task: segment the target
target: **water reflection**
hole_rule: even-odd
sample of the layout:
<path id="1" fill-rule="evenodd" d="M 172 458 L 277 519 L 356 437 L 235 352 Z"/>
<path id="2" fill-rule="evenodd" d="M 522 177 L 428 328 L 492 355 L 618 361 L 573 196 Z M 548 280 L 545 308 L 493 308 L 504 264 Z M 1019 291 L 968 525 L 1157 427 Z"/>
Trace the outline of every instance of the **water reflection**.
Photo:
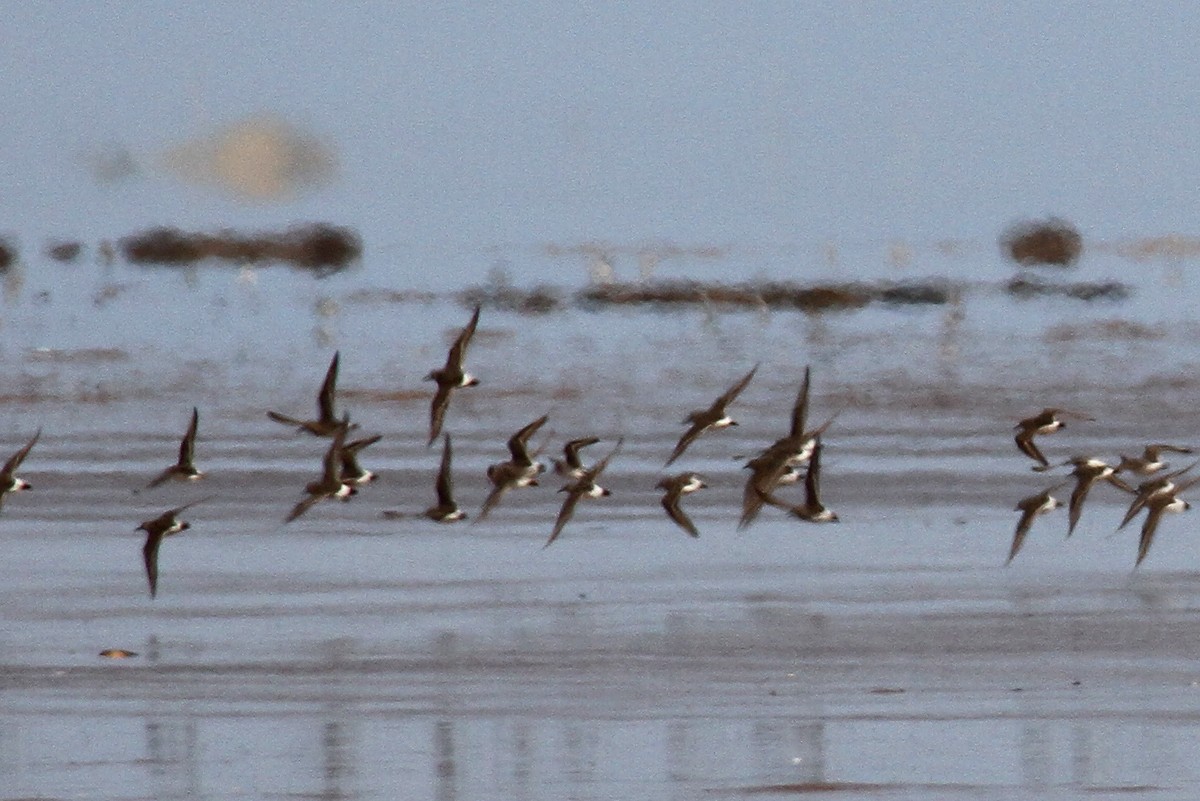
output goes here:
<path id="1" fill-rule="evenodd" d="M 540 799 L 629 797 L 689 799 L 708 793 L 741 793 L 775 787 L 833 787 L 867 783 L 890 786 L 888 798 L 927 799 L 937 787 L 1006 790 L 1021 788 L 1044 799 L 1151 788 L 1194 788 L 1200 784 L 1197 755 L 1200 727 L 1101 719 L 1084 721 L 1056 718 L 1030 720 L 872 721 L 773 718 L 753 720 L 703 716 L 666 720 L 549 719 L 532 716 L 360 716 L 278 715 L 252 721 L 195 711 L 181 717 L 170 711 L 143 716 L 139 746 L 119 719 L 91 720 L 88 727 L 56 717 L 21 717 L 0 736 L 0 768 L 9 797 L 73 797 L 87 786 L 89 798 L 248 798 L 274 796 L 338 801 L 398 797 L 456 801 L 471 798 Z"/>

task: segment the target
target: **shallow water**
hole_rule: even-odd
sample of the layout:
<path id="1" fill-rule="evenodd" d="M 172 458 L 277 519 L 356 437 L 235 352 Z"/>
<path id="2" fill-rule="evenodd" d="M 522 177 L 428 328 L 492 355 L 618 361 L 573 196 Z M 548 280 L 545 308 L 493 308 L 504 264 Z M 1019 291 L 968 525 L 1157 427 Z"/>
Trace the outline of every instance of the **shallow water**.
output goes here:
<path id="1" fill-rule="evenodd" d="M 484 385 L 457 394 L 450 412 L 458 500 L 474 516 L 485 494 L 484 466 L 505 457 L 504 438 L 546 411 L 546 455 L 571 435 L 600 434 L 593 459 L 626 437 L 607 475 L 614 496 L 581 505 L 559 542 L 543 550 L 560 499 L 555 484 L 511 493 L 486 522 L 442 527 L 415 516 L 430 503 L 438 450 L 424 448 L 430 370 L 468 313 L 454 301 L 363 302 L 363 289 L 384 285 L 377 264 L 359 274 L 315 283 L 278 273 L 149 274 L 124 268 L 40 293 L 38 272 L 4 306 L 0 454 L 18 449 L 39 425 L 44 434 L 22 471 L 35 490 L 6 499 L 0 519 L 0 772 L 3 798 L 727 798 L 811 795 L 899 798 L 1194 798 L 1200 779 L 1199 563 L 1187 514 L 1165 520 L 1148 562 L 1132 573 L 1136 530 L 1109 537 L 1123 507 L 1115 489 L 1096 488 L 1075 536 L 1065 541 L 1065 513 L 1039 520 L 1018 560 L 1004 568 L 1017 499 L 1046 486 L 1011 443 L 1012 422 L 1047 405 L 1078 407 L 1097 416 L 1044 441 L 1051 459 L 1079 451 L 1115 456 L 1150 441 L 1196 442 L 1194 329 L 1186 317 L 1192 292 L 1145 279 L 1129 304 L 1020 303 L 979 287 L 958 308 L 878 309 L 835 315 L 575 310 L 536 318 L 486 311 L 470 358 Z M 824 491 L 843 523 L 806 526 L 769 509 L 748 532 L 735 532 L 744 458 L 783 432 L 804 364 L 814 365 L 813 419 L 840 414 L 826 441 Z M 332 350 L 342 350 L 341 400 L 367 432 L 385 435 L 362 459 L 382 477 L 348 504 L 322 504 L 290 526 L 280 522 L 318 466 L 325 443 L 269 422 L 266 408 L 306 416 Z M 691 541 L 662 515 L 653 488 L 683 418 L 760 360 L 764 367 L 734 407 L 738 428 L 701 437 L 677 466 L 704 472 L 712 487 L 685 501 L 703 536 Z M 148 598 L 135 525 L 171 506 L 210 495 L 187 514 L 194 528 L 162 545 L 158 600 Z M 202 484 L 131 493 L 171 461 L 192 405 L 199 405 Z M 127 661 L 98 658 L 106 647 L 138 652 Z"/>

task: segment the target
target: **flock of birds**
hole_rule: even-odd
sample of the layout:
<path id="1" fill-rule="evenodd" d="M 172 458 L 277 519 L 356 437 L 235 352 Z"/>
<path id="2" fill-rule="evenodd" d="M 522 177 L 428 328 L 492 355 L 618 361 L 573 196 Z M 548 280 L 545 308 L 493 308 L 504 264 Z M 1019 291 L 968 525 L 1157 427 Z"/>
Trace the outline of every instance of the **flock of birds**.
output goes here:
<path id="1" fill-rule="evenodd" d="M 1037 473 L 1071 465 L 1075 485 L 1069 500 L 1068 538 L 1079 521 L 1085 499 L 1097 482 L 1107 483 L 1135 496 L 1118 530 L 1146 510 L 1135 567 L 1145 559 L 1162 515 L 1191 508 L 1179 494 L 1200 481 L 1200 477 L 1181 478 L 1200 462 L 1170 472 L 1162 453 L 1192 453 L 1190 448 L 1164 444 L 1148 445 L 1140 458 L 1123 456 L 1115 466 L 1093 457 L 1075 456 L 1053 466 L 1039 450 L 1034 437 L 1053 433 L 1065 427 L 1064 419 L 1093 419 L 1079 413 L 1049 408 L 1016 424 L 1015 442 L 1020 451 L 1038 463 L 1033 468 Z M 751 525 L 765 506 L 778 507 L 797 519 L 813 523 L 839 522 L 838 515 L 822 503 L 820 496 L 822 436 L 837 417 L 836 413 L 814 428 L 807 427 L 811 372 L 807 366 L 791 412 L 789 431 L 744 463 L 750 474 L 745 483 L 739 530 Z M 318 418 L 305 420 L 269 410 L 270 419 L 331 441 L 323 456 L 320 476 L 304 486 L 303 494 L 282 522 L 290 524 L 323 500 L 348 500 L 377 476 L 359 464 L 359 453 L 381 439 L 380 435 L 346 441 L 357 425 L 335 412 L 339 354 L 334 354 L 317 397 Z M 467 325 L 456 336 L 444 365 L 425 376 L 437 386 L 431 403 L 428 448 L 442 435 L 442 455 L 435 482 L 436 501 L 422 515 L 441 524 L 467 519 L 453 496 L 451 435 L 441 432 L 454 391 L 480 383 L 462 365 L 478 324 L 481 307 L 476 306 Z M 622 447 L 620 438 L 604 457 L 585 466 L 580 451 L 601 441 L 589 435 L 565 442 L 562 459 L 553 460 L 553 471 L 565 481 L 559 492 L 567 493 L 544 547 L 552 545 L 561 535 L 581 500 L 606 497 L 612 493 L 597 482 Z M 515 432 L 508 440 L 509 459 L 486 468 L 491 488 L 475 521 L 485 520 L 509 491 L 535 485 L 547 468 L 529 449 L 529 441 L 549 419 L 545 414 Z M 670 467 L 704 433 L 737 425 L 727 410 L 759 370 L 757 364 L 704 409 L 691 411 L 682 422 L 688 426 L 663 466 Z M 191 527 L 181 513 L 210 498 L 204 497 L 166 511 L 137 527 L 146 534 L 143 558 L 151 598 L 157 595 L 159 550 L 164 539 Z M 684 497 L 708 486 L 699 473 L 687 471 L 663 477 L 655 487 L 662 491 L 661 504 L 669 519 L 693 538 L 700 534 L 681 504 Z M 199 421 L 199 411 L 195 407 L 179 447 L 178 459 L 149 482 L 147 490 L 169 481 L 193 481 L 204 477 L 195 462 L 195 443 Z M 1037 517 L 1063 505 L 1051 494 L 1070 483 L 1070 478 L 1017 503 L 1020 513 L 1007 562 L 1015 559 Z M 14 474 L 40 438 L 41 429 L 0 468 L 0 505 L 7 494 L 29 489 L 31 485 Z M 778 496 L 778 489 L 804 480 L 804 501 L 795 504 Z M 1124 473 L 1146 477 L 1136 488 L 1119 476 Z M 388 518 L 408 516 L 399 512 L 384 512 Z"/>
<path id="2" fill-rule="evenodd" d="M 740 530 L 750 526 L 765 505 L 779 507 L 799 519 L 815 523 L 838 522 L 838 516 L 822 504 L 819 493 L 821 435 L 834 420 L 833 416 L 814 429 L 806 427 L 811 373 L 807 367 L 792 410 L 790 430 L 745 464 L 751 472 L 745 488 Z M 349 434 L 358 427 L 347 414 L 337 415 L 336 400 L 339 354 L 334 354 L 317 397 L 317 419 L 305 420 L 273 411 L 266 412 L 272 420 L 331 441 L 323 456 L 320 476 L 307 484 L 300 499 L 282 521 L 293 522 L 323 500 L 347 501 L 377 476 L 359 464 L 359 453 L 382 438 L 378 435 L 348 441 Z M 481 314 L 477 305 L 468 321 L 455 338 L 444 365 L 425 376 L 437 386 L 431 403 L 428 447 L 442 436 L 442 455 L 435 482 L 436 502 L 421 514 L 434 521 L 449 524 L 468 518 L 454 498 L 452 474 L 452 441 L 449 433 L 441 433 L 454 391 L 480 383 L 462 367 Z M 560 491 L 566 495 L 544 547 L 549 547 L 559 538 L 581 500 L 607 497 L 612 493 L 597 482 L 624 443 L 620 438 L 604 457 L 587 466 L 580 452 L 601 440 L 591 435 L 565 442 L 562 459 L 553 460 L 553 471 L 565 481 Z M 485 520 L 509 491 L 535 485 L 547 468 L 530 450 L 529 441 L 549 419 L 545 414 L 514 433 L 508 440 L 509 459 L 486 468 L 491 488 L 475 521 Z M 705 409 L 690 412 L 683 423 L 688 426 L 665 463 L 670 467 L 704 433 L 737 425 L 726 409 L 751 382 L 759 367 L 755 366 Z M 164 539 L 191 528 L 181 515 L 211 495 L 168 510 L 137 527 L 146 534 L 142 555 L 151 598 L 157 595 L 159 550 Z M 681 504 L 684 497 L 708 486 L 699 473 L 686 471 L 664 477 L 657 483 L 663 508 L 670 520 L 693 538 L 700 534 Z M 205 476 L 195 462 L 195 445 L 200 413 L 195 407 L 180 443 L 177 460 L 148 483 L 147 490 L 171 481 L 195 481 Z M 0 469 L 0 505 L 8 493 L 29 489 L 31 485 L 14 474 L 39 439 L 41 430 Z M 804 478 L 805 501 L 793 504 L 776 494 L 778 487 L 797 483 Z M 407 517 L 402 512 L 384 512 L 386 518 Z"/>
<path id="3" fill-rule="evenodd" d="M 1038 414 L 1017 422 L 1015 441 L 1019 450 L 1037 463 L 1032 469 L 1038 473 L 1069 466 L 1073 468 L 1068 479 L 1017 502 L 1015 510 L 1021 512 L 1011 545 L 1007 563 L 1011 563 L 1020 550 L 1036 518 L 1064 505 L 1052 494 L 1075 481 L 1068 504 L 1068 538 L 1073 533 L 1082 515 L 1083 505 L 1091 490 L 1097 483 L 1104 482 L 1134 497 L 1116 530 L 1121 531 L 1142 511 L 1146 511 L 1141 530 L 1135 568 L 1146 558 L 1163 515 L 1168 512 L 1179 512 L 1190 509 L 1190 504 L 1179 495 L 1200 481 L 1200 476 L 1184 478 L 1200 461 L 1195 461 L 1181 469 L 1169 470 L 1170 464 L 1163 459 L 1163 453 L 1192 454 L 1190 447 L 1158 443 L 1146 445 L 1141 456 L 1122 455 L 1114 466 L 1096 457 L 1075 455 L 1058 464 L 1051 464 L 1038 447 L 1034 438 L 1061 430 L 1067 419 L 1095 421 L 1087 415 L 1058 408 L 1046 408 Z M 1121 474 L 1142 477 L 1140 483 L 1133 487 Z"/>

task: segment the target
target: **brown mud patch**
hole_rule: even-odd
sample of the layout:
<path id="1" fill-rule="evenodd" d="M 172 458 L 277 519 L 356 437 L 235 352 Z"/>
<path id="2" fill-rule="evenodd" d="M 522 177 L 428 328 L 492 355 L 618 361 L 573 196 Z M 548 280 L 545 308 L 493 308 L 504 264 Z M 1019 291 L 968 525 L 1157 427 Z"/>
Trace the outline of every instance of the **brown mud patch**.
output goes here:
<path id="1" fill-rule="evenodd" d="M 263 232 L 246 234 L 226 229 L 211 233 L 182 231 L 171 227 L 155 228 L 120 239 L 119 248 L 130 263 L 146 265 L 189 266 L 207 260 L 226 261 L 237 265 L 280 262 L 325 275 L 340 271 L 362 257 L 362 243 L 360 235 L 352 229 L 325 223 L 309 223 L 278 232 Z"/>
<path id="2" fill-rule="evenodd" d="M 1000 242 L 1001 248 L 1010 259 L 1023 266 L 1048 265 L 1067 267 L 1072 265 L 1078 258 L 1082 250 L 1082 238 L 1077 229 L 1067 221 L 1053 217 L 1043 221 L 1024 221 L 1015 224 L 1002 234 Z"/>

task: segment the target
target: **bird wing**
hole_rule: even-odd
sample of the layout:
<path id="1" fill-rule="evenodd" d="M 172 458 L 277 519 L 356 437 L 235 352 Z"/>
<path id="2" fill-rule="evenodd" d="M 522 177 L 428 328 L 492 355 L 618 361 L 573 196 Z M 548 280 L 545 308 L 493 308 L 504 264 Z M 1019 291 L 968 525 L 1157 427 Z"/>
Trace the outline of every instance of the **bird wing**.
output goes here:
<path id="1" fill-rule="evenodd" d="M 40 437 L 42 429 L 40 427 L 35 434 L 26 445 L 10 457 L 3 467 L 0 473 L 11 475 L 21 464 L 36 443 Z"/>
<path id="2" fill-rule="evenodd" d="M 485 519 L 488 515 L 498 504 L 509 487 L 508 481 L 501 481 L 496 483 L 486 499 L 475 521 L 477 523 Z"/>
<path id="3" fill-rule="evenodd" d="M 820 457 L 823 446 L 818 436 L 806 471 L 805 482 L 806 504 L 810 509 L 822 509 L 819 496 L 820 466 Z"/>
<path id="4" fill-rule="evenodd" d="M 528 453 L 528 441 L 534 433 L 544 425 L 548 419 L 548 415 L 544 415 L 519 430 L 508 439 L 507 446 L 514 463 L 525 465 L 532 465 L 532 460 Z"/>
<path id="5" fill-rule="evenodd" d="M 431 403 L 430 412 L 430 429 L 427 447 L 431 445 L 441 432 L 445 416 L 450 400 L 452 388 L 449 384 L 443 384 L 439 382 Z"/>
<path id="6" fill-rule="evenodd" d="M 162 535 L 148 532 L 146 541 L 143 547 L 143 558 L 151 597 L 155 599 L 158 574 L 157 564 L 159 548 L 163 539 Z"/>
<path id="7" fill-rule="evenodd" d="M 1139 541 L 1138 552 L 1135 564 L 1135 568 L 1140 565 L 1147 555 L 1166 505 L 1150 505 L 1148 514 L 1143 524 Z"/>
<path id="8" fill-rule="evenodd" d="M 682 435 L 664 466 L 670 466 L 675 460 L 681 456 L 684 452 L 709 426 L 707 423 L 693 423 L 689 429 Z"/>
<path id="9" fill-rule="evenodd" d="M 453 370 L 460 370 L 468 346 L 476 330 L 482 306 L 477 305 L 468 324 L 463 328 L 449 350 L 445 368 Z"/>
<path id="10" fill-rule="evenodd" d="M 568 467 L 575 469 L 582 469 L 582 463 L 579 455 L 579 451 L 584 448 L 599 442 L 599 437 L 591 436 L 569 441 L 565 443 L 563 451 L 565 461 Z"/>
<path id="11" fill-rule="evenodd" d="M 731 403 L 745 388 L 752 379 L 761 364 L 756 364 L 750 371 L 716 399 L 711 408 L 715 411 L 723 411 L 727 405 Z"/>
<path id="12" fill-rule="evenodd" d="M 328 486 L 336 486 L 341 483 L 342 471 L 342 460 L 348 426 L 344 424 L 337 431 L 323 458 L 323 473 L 322 482 Z"/>
<path id="13" fill-rule="evenodd" d="M 1020 550 L 1031 527 L 1033 520 L 1036 515 L 1036 506 L 1032 506 L 1024 509 L 1016 527 L 1010 550 L 1009 556 L 1006 561 L 1006 565 L 1010 563 Z"/>
<path id="14" fill-rule="evenodd" d="M 435 485 L 439 506 L 450 507 L 455 506 L 452 495 L 452 475 L 451 471 L 452 451 L 450 434 L 445 434 L 444 439 L 444 444 L 442 457 Z"/>
<path id="15" fill-rule="evenodd" d="M 317 399 L 319 420 L 324 423 L 336 423 L 335 404 L 336 386 L 338 371 L 340 352 L 335 352 L 328 369 Z"/>
<path id="16" fill-rule="evenodd" d="M 305 428 L 305 422 L 296 418 L 284 415 L 274 411 L 268 411 L 267 414 L 270 419 L 283 424 L 296 426 L 301 428 Z"/>
<path id="17" fill-rule="evenodd" d="M 809 399 L 810 377 L 810 367 L 806 366 L 802 383 L 793 407 L 790 433 L 792 437 L 801 437 L 805 432 Z"/>
<path id="18" fill-rule="evenodd" d="M 1049 462 L 1033 441 L 1033 429 L 1023 429 L 1015 435 L 1015 443 L 1021 452 L 1040 464 L 1044 468 L 1049 468 Z"/>
<path id="19" fill-rule="evenodd" d="M 579 500 L 583 493 L 583 489 L 573 489 L 568 492 L 558 515 L 552 532 L 543 548 L 547 548 L 558 538 L 566 524 L 572 516 Z M 586 480 L 582 479 L 572 487 L 587 487 Z"/>
<path id="20" fill-rule="evenodd" d="M 680 506 L 681 497 L 678 491 L 668 491 L 660 501 L 669 518 L 693 538 L 698 538 L 699 534 L 694 524 Z"/>
<path id="21" fill-rule="evenodd" d="M 285 519 L 284 523 L 290 523 L 304 514 L 313 506 L 320 501 L 327 497 L 325 493 L 309 494 L 297 503 Z"/>
<path id="22" fill-rule="evenodd" d="M 1071 495 L 1069 503 L 1069 525 L 1067 537 L 1070 537 L 1081 516 L 1083 504 L 1094 482 L 1091 478 L 1080 477 L 1077 481 L 1076 485 Z"/>
<path id="23" fill-rule="evenodd" d="M 177 466 L 181 468 L 189 468 L 194 469 L 194 448 L 198 425 L 198 408 L 194 407 L 190 424 L 184 436 L 181 441 Z"/>
<path id="24" fill-rule="evenodd" d="M 178 466 L 173 466 L 165 469 L 144 488 L 148 490 L 155 488 L 167 481 L 178 472 Z"/>

